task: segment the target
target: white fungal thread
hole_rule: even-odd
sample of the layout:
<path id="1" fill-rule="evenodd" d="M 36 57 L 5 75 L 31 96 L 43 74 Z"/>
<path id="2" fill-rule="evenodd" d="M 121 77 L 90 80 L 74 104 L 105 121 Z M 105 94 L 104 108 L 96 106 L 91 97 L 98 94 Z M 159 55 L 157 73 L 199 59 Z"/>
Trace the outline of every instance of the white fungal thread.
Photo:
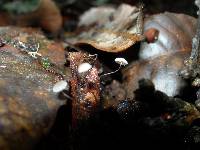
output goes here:
<path id="1" fill-rule="evenodd" d="M 34 58 L 38 59 L 37 58 L 36 55 L 41 56 L 39 57 L 43 56 L 39 53 L 38 52 L 40 46 L 38 42 L 37 44 L 37 47 L 35 52 L 28 52 L 28 54 Z"/>
<path id="2" fill-rule="evenodd" d="M 18 40 L 13 40 L 15 41 L 11 41 L 11 45 L 12 43 L 14 47 L 20 49 L 21 51 L 25 51 L 26 52 L 32 57 L 36 59 L 37 59 L 37 56 L 41 56 L 39 57 L 43 56 L 39 53 L 38 53 L 40 46 L 38 42 L 36 46 L 36 44 L 31 45 L 27 43 L 22 42 Z"/>

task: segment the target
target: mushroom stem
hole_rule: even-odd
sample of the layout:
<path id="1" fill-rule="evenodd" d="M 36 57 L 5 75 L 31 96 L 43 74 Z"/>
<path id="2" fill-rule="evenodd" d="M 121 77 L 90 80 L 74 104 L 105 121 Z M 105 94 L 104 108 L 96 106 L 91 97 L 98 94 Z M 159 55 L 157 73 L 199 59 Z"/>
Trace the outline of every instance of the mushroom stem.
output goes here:
<path id="1" fill-rule="evenodd" d="M 62 91 L 63 94 L 67 99 L 72 100 L 72 96 L 71 98 L 69 95 Z"/>
<path id="2" fill-rule="evenodd" d="M 116 70 L 112 72 L 107 73 L 102 75 L 100 75 L 100 78 L 104 76 L 105 76 L 116 73 L 116 72 L 120 70 L 122 65 L 120 64 L 119 68 Z"/>

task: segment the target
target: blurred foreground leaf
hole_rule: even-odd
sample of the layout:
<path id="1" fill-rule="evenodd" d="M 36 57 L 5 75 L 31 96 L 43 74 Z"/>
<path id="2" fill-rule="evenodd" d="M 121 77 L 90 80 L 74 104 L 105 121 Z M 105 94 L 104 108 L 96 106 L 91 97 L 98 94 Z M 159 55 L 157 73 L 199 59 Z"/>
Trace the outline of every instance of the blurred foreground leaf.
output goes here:
<path id="1" fill-rule="evenodd" d="M 15 46 L 17 42 L 15 42 L 13 46 L 13 40 L 19 40 L 20 42 L 32 44 L 31 41 L 36 40 L 40 46 L 38 52 L 42 54 L 42 57 L 51 59 L 49 60 L 55 64 L 62 66 L 64 62 L 64 57 L 62 57 L 64 53 L 62 46 L 46 39 L 41 33 L 32 29 L 28 28 L 0 27 L 0 32 L 1 40 L 6 41 L 6 44 L 0 48 L 0 118 L 0 149 L 32 149 L 42 136 L 47 133 L 53 122 L 59 106 L 63 104 L 63 102 L 58 100 L 58 98 L 56 94 L 52 92 L 52 87 L 58 80 L 58 75 L 49 71 L 42 67 L 41 62 L 37 59 L 33 58 L 20 48 Z M 52 69 L 63 72 L 56 65 Z"/>

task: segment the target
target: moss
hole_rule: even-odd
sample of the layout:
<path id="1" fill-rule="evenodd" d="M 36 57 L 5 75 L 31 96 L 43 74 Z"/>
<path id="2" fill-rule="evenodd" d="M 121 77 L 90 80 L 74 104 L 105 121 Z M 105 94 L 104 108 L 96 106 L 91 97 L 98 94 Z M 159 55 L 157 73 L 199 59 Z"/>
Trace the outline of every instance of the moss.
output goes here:
<path id="1" fill-rule="evenodd" d="M 46 69 L 48 69 L 51 65 L 49 58 L 42 58 L 41 61 L 42 67 Z"/>

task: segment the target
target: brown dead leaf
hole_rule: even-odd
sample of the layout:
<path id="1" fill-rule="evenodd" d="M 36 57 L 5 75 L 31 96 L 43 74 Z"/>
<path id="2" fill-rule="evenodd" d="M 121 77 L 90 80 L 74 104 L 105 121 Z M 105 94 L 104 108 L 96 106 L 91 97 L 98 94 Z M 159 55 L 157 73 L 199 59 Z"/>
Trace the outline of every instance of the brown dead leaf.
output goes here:
<path id="1" fill-rule="evenodd" d="M 137 42 L 142 40 L 143 39 L 142 32 L 142 12 L 141 8 L 139 8 L 125 4 L 121 4 L 117 9 L 115 9 L 111 7 L 101 7 L 93 8 L 88 11 L 81 16 L 80 18 L 79 27 L 84 27 L 84 29 L 79 32 L 74 38 L 66 38 L 67 41 L 72 43 L 75 44 L 89 44 L 100 50 L 114 53 L 122 51 L 128 48 Z"/>

